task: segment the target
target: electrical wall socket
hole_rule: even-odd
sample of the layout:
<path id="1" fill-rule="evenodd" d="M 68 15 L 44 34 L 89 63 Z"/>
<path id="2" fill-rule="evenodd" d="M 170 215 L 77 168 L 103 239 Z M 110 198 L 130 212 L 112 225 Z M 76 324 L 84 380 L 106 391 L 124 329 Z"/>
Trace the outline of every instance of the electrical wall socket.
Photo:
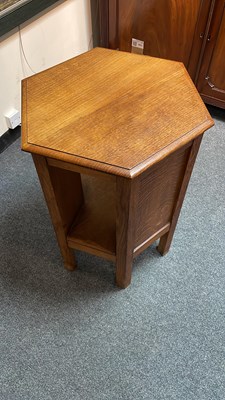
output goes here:
<path id="1" fill-rule="evenodd" d="M 13 129 L 20 125 L 21 121 L 20 112 L 18 110 L 14 109 L 13 108 L 10 112 L 5 115 L 5 117 L 8 128 Z"/>

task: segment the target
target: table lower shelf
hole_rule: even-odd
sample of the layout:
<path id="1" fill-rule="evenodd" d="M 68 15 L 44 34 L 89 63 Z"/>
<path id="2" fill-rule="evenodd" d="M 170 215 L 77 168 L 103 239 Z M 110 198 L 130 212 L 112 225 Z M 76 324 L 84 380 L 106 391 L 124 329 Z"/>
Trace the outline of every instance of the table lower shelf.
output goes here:
<path id="1" fill-rule="evenodd" d="M 87 252 L 104 258 L 112 261 L 116 261 L 116 184 L 112 180 L 102 179 L 82 175 L 82 185 L 84 197 L 84 202 L 74 220 L 67 236 L 67 243 L 70 248 Z M 155 241 L 168 231 L 170 227 L 170 223 L 160 225 L 155 233 L 150 231 L 149 230 L 150 236 L 145 238 L 143 242 L 134 248 L 133 253 L 134 258 Z"/>
<path id="2" fill-rule="evenodd" d="M 82 184 L 85 201 L 74 221 L 67 236 L 67 242 L 70 248 L 82 250 L 98 256 L 101 256 L 107 259 L 115 261 L 116 247 L 116 184 L 110 180 L 99 180 L 98 178 L 86 176 L 82 176 Z"/>

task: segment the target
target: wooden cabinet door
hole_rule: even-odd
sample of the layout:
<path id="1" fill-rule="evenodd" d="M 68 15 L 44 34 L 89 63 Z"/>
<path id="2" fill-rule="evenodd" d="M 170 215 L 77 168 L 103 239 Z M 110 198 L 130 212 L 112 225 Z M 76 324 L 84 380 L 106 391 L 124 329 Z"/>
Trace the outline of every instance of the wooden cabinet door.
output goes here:
<path id="1" fill-rule="evenodd" d="M 124 51 L 132 52 L 132 38 L 144 41 L 144 54 L 183 62 L 193 79 L 195 78 L 204 37 L 204 33 L 212 0 L 127 0 L 108 0 L 108 10 L 109 20 L 108 33 L 109 47 L 118 49 Z"/>
<path id="2" fill-rule="evenodd" d="M 211 19 L 211 23 L 209 28 L 207 41 L 206 42 L 202 64 L 197 83 L 197 87 L 203 99 L 206 103 L 213 104 L 220 107 L 225 108 L 225 0 L 216 0 Z"/>

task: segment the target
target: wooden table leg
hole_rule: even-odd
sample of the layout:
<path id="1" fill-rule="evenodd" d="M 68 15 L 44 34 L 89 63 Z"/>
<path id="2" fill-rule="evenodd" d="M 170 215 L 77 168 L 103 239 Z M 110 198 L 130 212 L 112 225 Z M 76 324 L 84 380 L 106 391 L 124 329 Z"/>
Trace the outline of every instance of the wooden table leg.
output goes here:
<path id="1" fill-rule="evenodd" d="M 57 168 L 53 170 L 48 165 L 45 157 L 33 154 L 33 158 L 35 165 L 43 191 L 49 211 L 55 231 L 58 242 L 64 262 L 65 269 L 74 270 L 76 265 L 74 253 L 68 246 L 66 236 L 69 224 L 68 213 L 68 209 L 72 210 L 71 200 L 69 196 L 71 191 L 71 197 L 75 196 L 72 191 L 74 191 L 71 183 L 78 179 L 77 175 L 67 171 L 63 171 Z M 81 189 L 79 189 L 78 198 L 76 202 L 77 209 L 79 207 L 79 203 L 82 201 Z M 63 181 L 61 186 L 61 199 L 59 195 L 59 187 L 60 181 Z M 66 204 L 62 204 L 63 196 Z M 77 210 L 75 209 L 73 213 Z"/>
<path id="2" fill-rule="evenodd" d="M 165 255 L 169 250 L 173 237 L 181 209 L 186 192 L 191 175 L 194 165 L 202 139 L 202 136 L 200 136 L 194 140 L 191 149 L 190 153 L 185 172 L 181 186 L 178 198 L 175 206 L 169 231 L 164 235 L 160 239 L 160 241 L 157 249 L 161 255 Z"/>
<path id="3" fill-rule="evenodd" d="M 116 222 L 116 283 L 118 287 L 125 288 L 130 284 L 131 280 L 133 258 L 134 238 L 135 226 L 136 204 L 137 195 L 136 182 L 135 180 L 128 179 L 120 177 L 117 177 L 117 202 L 116 209 L 117 213 Z"/>

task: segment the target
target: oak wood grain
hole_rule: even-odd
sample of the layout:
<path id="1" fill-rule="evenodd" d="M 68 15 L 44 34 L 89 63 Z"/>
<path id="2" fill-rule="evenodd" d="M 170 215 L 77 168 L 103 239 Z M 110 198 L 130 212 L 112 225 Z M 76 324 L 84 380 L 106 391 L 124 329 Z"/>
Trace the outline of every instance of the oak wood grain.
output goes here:
<path id="1" fill-rule="evenodd" d="M 106 178 L 104 179 L 115 181 L 115 176 L 108 173 L 106 173 L 96 170 L 90 168 L 84 167 L 55 159 L 47 158 L 47 162 L 49 166 L 53 166 L 64 170 L 76 172 L 83 175 L 83 174 L 86 175 L 93 176 L 101 178 Z"/>
<path id="2" fill-rule="evenodd" d="M 211 118 L 186 71 L 180 63 L 105 49 L 95 49 L 89 52 L 29 78 L 23 81 L 23 91 L 22 146 L 24 150 L 97 170 L 127 177 L 135 176 L 208 129 L 213 123 Z"/>
<path id="3" fill-rule="evenodd" d="M 74 173 L 70 171 L 66 171 L 60 168 L 56 167 L 49 166 L 48 169 L 56 201 L 57 201 L 57 206 L 60 213 L 62 222 L 65 234 L 67 234 L 76 216 L 82 205 L 84 200 L 82 187 L 80 173 Z"/>
<path id="4" fill-rule="evenodd" d="M 191 142 L 187 148 L 178 150 L 170 155 L 165 159 L 155 165 L 140 176 L 138 191 L 137 222 L 135 233 L 135 246 L 137 247 L 154 235 L 155 232 L 157 232 L 168 224 L 170 224 L 175 203 L 179 193 L 185 170 L 192 142 Z"/>
<path id="5" fill-rule="evenodd" d="M 138 178 L 131 180 L 121 177 L 117 177 L 116 184 L 116 255 L 116 285 L 122 288 L 126 288 L 130 284 L 131 280 L 133 256 L 134 242 L 136 225 L 137 221 L 136 217 L 137 205 L 137 194 Z"/>
<path id="6" fill-rule="evenodd" d="M 116 262 L 116 282 L 119 287 L 124 288 L 131 282 L 132 259 L 154 241 L 160 237 L 159 251 L 163 254 L 169 249 L 188 182 L 203 132 L 213 125 L 213 121 L 182 64 L 159 59 L 103 49 L 96 49 L 23 81 L 23 94 L 22 145 L 23 149 L 32 153 L 66 267 L 72 270 L 75 266 L 72 249 L 82 250 Z"/>
<path id="7" fill-rule="evenodd" d="M 157 231 L 156 231 L 149 237 L 139 245 L 133 249 L 133 257 L 135 258 L 157 240 L 163 236 L 169 231 L 170 227 L 170 223 L 167 223 L 166 225 L 162 227 Z"/>

